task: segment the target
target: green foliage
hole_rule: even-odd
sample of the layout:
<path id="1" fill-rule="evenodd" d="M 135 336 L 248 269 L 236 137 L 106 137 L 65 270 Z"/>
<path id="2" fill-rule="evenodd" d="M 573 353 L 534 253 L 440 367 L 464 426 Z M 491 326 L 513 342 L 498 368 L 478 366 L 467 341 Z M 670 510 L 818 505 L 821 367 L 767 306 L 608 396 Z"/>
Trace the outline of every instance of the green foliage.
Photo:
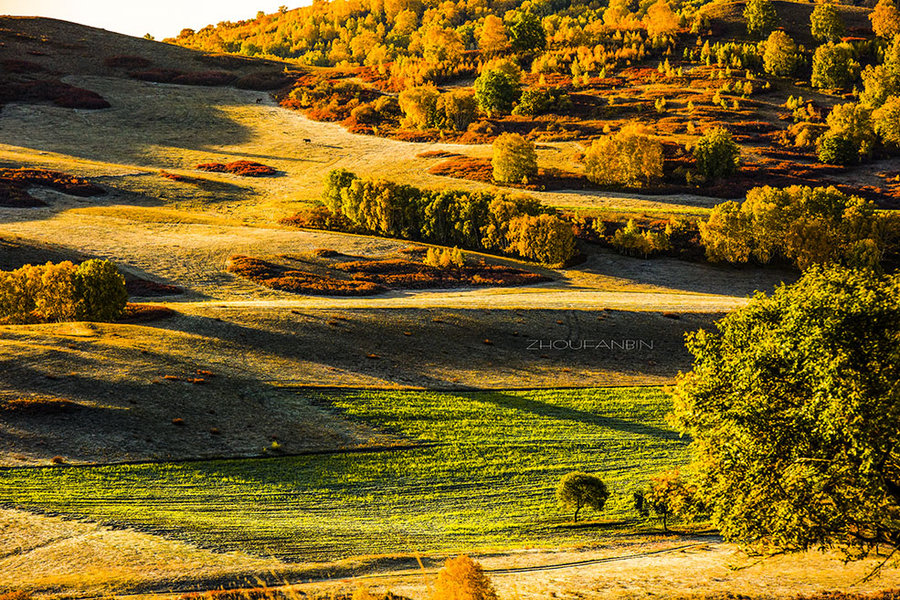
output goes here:
<path id="1" fill-rule="evenodd" d="M 500 114 L 509 113 L 520 95 L 519 83 L 512 78 L 509 74 L 499 69 L 486 69 L 479 75 L 474 84 L 476 101 L 480 109 L 492 116 Z"/>
<path id="2" fill-rule="evenodd" d="M 855 53 L 852 46 L 846 43 L 837 44 L 829 42 L 818 47 L 813 57 L 811 83 L 814 87 L 828 89 L 846 89 L 850 87 L 859 75 L 860 65 L 855 59 Z"/>
<path id="3" fill-rule="evenodd" d="M 534 53 L 544 49 L 546 45 L 546 36 L 540 18 L 533 13 L 520 10 L 512 13 L 507 19 L 507 27 L 511 46 L 513 51 L 523 53 Z"/>
<path id="4" fill-rule="evenodd" d="M 876 139 L 876 135 L 872 119 L 872 109 L 865 105 L 854 103 L 847 103 L 834 107 L 827 118 L 828 130 L 819 140 L 818 156 L 822 162 L 833 164 L 853 164 L 871 155 Z"/>
<path id="5" fill-rule="evenodd" d="M 113 321 L 121 316 L 128 298 L 124 280 L 114 264 L 106 260 L 91 259 L 77 266 L 68 261 L 55 264 L 49 262 L 43 266 L 27 265 L 17 270 L 6 272 L 0 271 L 0 322 L 13 323 L 55 322 L 76 320 L 99 321 Z"/>
<path id="6" fill-rule="evenodd" d="M 885 103 L 873 113 L 874 128 L 887 148 L 894 152 L 900 151 L 900 96 L 892 96 L 887 98 Z"/>
<path id="7" fill-rule="evenodd" d="M 712 507 L 712 519 L 726 539 L 768 551 L 797 551 L 837 545 L 857 559 L 883 547 L 900 549 L 900 460 L 896 451 L 900 444 L 900 344 L 900 285 L 897 279 L 878 276 L 869 271 L 813 268 L 794 285 L 779 287 L 771 297 L 758 293 L 749 304 L 718 321 L 715 332 L 699 331 L 688 336 L 688 348 L 694 357 L 693 372 L 680 376 L 675 389 L 674 422 L 690 437 L 704 497 Z"/>
<path id="8" fill-rule="evenodd" d="M 503 133 L 495 139 L 492 148 L 492 157 L 491 162 L 493 170 L 493 179 L 498 182 L 509 183 L 526 183 L 538 173 L 537 159 L 534 144 L 518 134 L 508 133 Z"/>
<path id="9" fill-rule="evenodd" d="M 640 230 L 632 218 L 625 227 L 617 230 L 613 237 L 612 244 L 615 249 L 621 253 L 630 256 L 639 256 L 645 258 L 667 251 L 671 248 L 669 237 L 665 232 L 661 232 L 649 230 Z"/>
<path id="10" fill-rule="evenodd" d="M 0 494 L 9 505 L 165 533 L 206 547 L 270 555 L 275 547 L 280 557 L 291 560 L 324 561 L 397 549 L 407 552 L 446 551 L 463 546 L 473 551 L 531 544 L 551 546 L 619 538 L 621 531 L 552 527 L 560 519 L 554 495 L 555 484 L 563 475 L 577 469 L 601 473 L 612 490 L 628 490 L 644 486 L 655 473 L 681 467 L 688 459 L 687 442 L 666 424 L 665 416 L 671 409 L 671 399 L 661 388 L 618 388 L 469 392 L 347 390 L 312 394 L 311 402 L 330 407 L 355 423 L 420 444 L 413 448 L 258 459 L 96 466 L 73 469 L 8 469 L 0 471 Z M 607 502 L 603 513 L 615 520 L 630 514 L 630 497 L 614 493 Z"/>
<path id="11" fill-rule="evenodd" d="M 478 250 L 513 253 L 528 259 L 555 264 L 563 262 L 575 254 L 575 244 L 571 225 L 531 198 L 497 196 L 484 192 L 440 191 L 424 190 L 383 180 L 362 179 L 345 170 L 332 170 L 326 177 L 323 199 L 328 209 L 345 220 L 353 231 Z M 523 217 L 539 217 L 537 220 Z"/>
<path id="12" fill-rule="evenodd" d="M 771 33 L 765 43 L 765 49 L 763 55 L 763 62 L 765 73 L 779 77 L 788 77 L 795 73 L 802 60 L 796 45 L 791 37 L 783 31 L 778 30 Z"/>
<path id="13" fill-rule="evenodd" d="M 700 138 L 694 147 L 693 153 L 699 172 L 708 179 L 716 179 L 733 174 L 737 170 L 740 160 L 740 148 L 726 129 L 717 126 L 709 131 Z"/>
<path id="14" fill-rule="evenodd" d="M 806 269 L 815 264 L 843 263 L 858 266 L 876 267 L 891 238 L 893 225 L 889 217 L 875 212 L 873 204 L 858 197 L 845 195 L 834 188 L 793 186 L 785 189 L 762 187 L 751 189 L 742 204 L 730 201 L 716 206 L 708 220 L 700 225 L 701 239 L 710 260 L 737 263 L 747 262 L 751 256 L 763 265 L 777 258 L 789 260 L 801 269 Z M 874 253 L 859 254 L 860 243 L 874 249 Z M 856 263 L 861 259 L 867 260 L 864 264 Z"/>
<path id="15" fill-rule="evenodd" d="M 770 0 L 748 0 L 743 16 L 746 23 L 748 33 L 752 36 L 760 38 L 765 37 L 774 29 L 777 23 L 778 17 L 775 7 Z"/>
<path id="16" fill-rule="evenodd" d="M 833 4 L 826 2 L 816 4 L 811 14 L 810 23 L 812 36 L 821 41 L 838 41 L 845 33 L 846 27 L 837 10 Z"/>
<path id="17" fill-rule="evenodd" d="M 127 302 L 128 294 L 126 290 L 124 277 L 120 274 L 115 264 L 107 260 L 91 259 L 80 264 L 77 268 L 74 275 L 74 283 L 76 316 L 79 320 L 96 321 L 112 321 L 121 317 Z"/>
<path id="18" fill-rule="evenodd" d="M 656 138 L 642 133 L 638 127 L 626 126 L 613 136 L 606 136 L 594 140 L 585 154 L 585 174 L 590 181 L 603 185 L 622 185 L 636 187 L 642 187 L 662 178 L 663 174 L 663 155 L 661 142 Z"/>
<path id="19" fill-rule="evenodd" d="M 864 90 L 860 96 L 860 101 L 874 108 L 879 107 L 884 104 L 888 97 L 900 95 L 900 36 L 896 36 L 893 41 L 885 48 L 882 65 L 867 65 L 862 74 Z"/>
<path id="20" fill-rule="evenodd" d="M 574 509 L 574 519 L 577 523 L 579 511 L 586 506 L 598 512 L 603 510 L 609 495 L 607 487 L 601 479 L 594 475 L 577 471 L 573 471 L 562 477 L 557 486 L 556 495 L 559 504 L 566 508 Z"/>
<path id="21" fill-rule="evenodd" d="M 517 105 L 511 113 L 515 115 L 529 116 L 533 117 L 544 113 L 549 110 L 554 103 L 554 97 L 549 91 L 537 89 L 527 89 L 522 94 Z"/>

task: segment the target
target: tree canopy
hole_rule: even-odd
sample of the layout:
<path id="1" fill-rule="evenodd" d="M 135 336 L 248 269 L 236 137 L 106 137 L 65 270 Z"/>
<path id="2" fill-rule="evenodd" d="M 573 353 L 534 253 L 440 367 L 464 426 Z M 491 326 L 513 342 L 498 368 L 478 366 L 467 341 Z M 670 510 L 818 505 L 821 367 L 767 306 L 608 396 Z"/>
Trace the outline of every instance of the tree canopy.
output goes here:
<path id="1" fill-rule="evenodd" d="M 597 476 L 582 472 L 570 472 L 560 480 L 556 492 L 558 501 L 562 506 L 575 509 L 574 520 L 578 521 L 578 515 L 582 508 L 589 507 L 598 511 L 602 510 L 609 495 L 608 489 L 602 480 Z"/>
<path id="2" fill-rule="evenodd" d="M 879 546 L 900 551 L 900 388 L 900 280 L 864 270 L 813 267 L 796 284 L 779 287 L 771 297 L 758 293 L 747 306 L 718 321 L 715 331 L 701 330 L 688 336 L 688 348 L 694 357 L 693 371 L 680 377 L 674 391 L 674 423 L 690 437 L 703 495 L 712 510 L 712 519 L 726 538 L 763 551 L 799 551 L 820 547 L 842 547 L 850 557 L 863 557 Z"/>

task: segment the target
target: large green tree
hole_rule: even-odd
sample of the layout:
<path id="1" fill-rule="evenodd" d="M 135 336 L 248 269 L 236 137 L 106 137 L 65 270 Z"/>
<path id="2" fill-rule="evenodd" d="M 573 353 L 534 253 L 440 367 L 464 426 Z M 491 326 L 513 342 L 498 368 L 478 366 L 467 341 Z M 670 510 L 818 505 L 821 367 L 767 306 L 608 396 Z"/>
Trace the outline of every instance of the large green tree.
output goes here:
<path id="1" fill-rule="evenodd" d="M 602 510 L 608 498 L 609 494 L 607 487 L 601 479 L 594 475 L 582 472 L 571 472 L 562 477 L 557 488 L 556 494 L 560 505 L 569 508 L 574 508 L 574 520 L 577 521 L 580 510 L 586 506 L 598 511 Z"/>
<path id="2" fill-rule="evenodd" d="M 759 293 L 748 305 L 719 321 L 714 332 L 701 330 L 688 336 L 688 348 L 694 356 L 693 371 L 680 377 L 674 390 L 675 404 L 673 419 L 682 432 L 690 435 L 703 496 L 711 507 L 713 520 L 726 538 L 763 551 L 798 551 L 822 547 L 842 547 L 850 557 L 860 558 L 879 548 L 900 551 L 900 299 L 900 280 L 864 270 L 814 268 L 793 285 L 779 287 L 771 297 Z"/>
<path id="3" fill-rule="evenodd" d="M 773 4 L 770 0 L 749 0 L 743 13 L 748 33 L 752 36 L 761 38 L 766 36 L 774 30 L 777 23 L 778 17 L 776 10 Z"/>

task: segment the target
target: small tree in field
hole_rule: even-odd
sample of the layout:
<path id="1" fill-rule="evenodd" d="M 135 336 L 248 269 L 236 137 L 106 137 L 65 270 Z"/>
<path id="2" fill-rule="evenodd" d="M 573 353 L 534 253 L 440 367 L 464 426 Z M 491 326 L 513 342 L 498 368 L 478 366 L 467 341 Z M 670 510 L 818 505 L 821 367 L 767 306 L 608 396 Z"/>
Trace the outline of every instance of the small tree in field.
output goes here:
<path id="1" fill-rule="evenodd" d="M 811 25 L 811 34 L 817 39 L 824 41 L 837 41 L 843 36 L 846 28 L 844 23 L 834 5 L 829 3 L 821 3 L 816 5 L 811 15 L 810 23 Z"/>
<path id="2" fill-rule="evenodd" d="M 476 80 L 474 85 L 475 91 L 475 99 L 480 109 L 492 116 L 510 112 L 514 104 L 518 99 L 521 93 L 519 83 L 512 78 L 509 74 L 499 69 L 487 69 L 482 72 Z"/>
<path id="3" fill-rule="evenodd" d="M 603 481 L 597 476 L 581 472 L 570 472 L 560 480 L 556 492 L 559 503 L 564 507 L 574 509 L 574 521 L 577 521 L 580 510 L 586 506 L 597 511 L 601 511 L 605 505 L 609 495 L 607 488 Z"/>
<path id="4" fill-rule="evenodd" d="M 760 38 L 766 36 L 775 28 L 778 18 L 777 13 L 774 6 L 770 0 L 749 0 L 743 13 L 747 28 L 748 33 L 753 36 Z"/>
<path id="5" fill-rule="evenodd" d="M 740 148 L 726 129 L 717 126 L 702 136 L 695 146 L 693 152 L 699 172 L 709 179 L 717 179 L 734 173 L 739 165 L 740 155 Z"/>
<path id="6" fill-rule="evenodd" d="M 537 156 L 533 144 L 518 134 L 503 133 L 493 143 L 492 165 L 493 169 L 493 177 L 495 181 L 507 183 L 527 183 L 528 179 L 534 177 L 538 173 Z"/>
<path id="7" fill-rule="evenodd" d="M 771 33 L 766 42 L 763 57 L 764 70 L 769 74 L 779 77 L 786 77 L 791 75 L 796 71 L 801 59 L 797 51 L 797 46 L 789 35 L 779 30 Z"/>
<path id="8" fill-rule="evenodd" d="M 121 316 L 127 303 L 128 295 L 125 285 L 124 277 L 120 274 L 115 264 L 109 261 L 97 259 L 91 259 L 80 264 L 77 268 L 74 275 L 74 286 L 77 300 L 75 308 L 77 317 L 84 320 L 95 321 L 113 321 Z"/>
<path id="9" fill-rule="evenodd" d="M 613 136 L 605 136 L 594 141 L 585 155 L 585 171 L 588 179 L 602 185 L 612 184 L 639 187 L 661 178 L 663 174 L 663 158 L 662 145 L 659 140 L 643 133 L 636 126 L 626 126 Z"/>
<path id="10" fill-rule="evenodd" d="M 467 556 L 463 555 L 455 558 L 447 559 L 444 566 L 438 573 L 432 600 L 497 600 L 498 596 L 491 581 L 484 573 L 480 564 Z"/>

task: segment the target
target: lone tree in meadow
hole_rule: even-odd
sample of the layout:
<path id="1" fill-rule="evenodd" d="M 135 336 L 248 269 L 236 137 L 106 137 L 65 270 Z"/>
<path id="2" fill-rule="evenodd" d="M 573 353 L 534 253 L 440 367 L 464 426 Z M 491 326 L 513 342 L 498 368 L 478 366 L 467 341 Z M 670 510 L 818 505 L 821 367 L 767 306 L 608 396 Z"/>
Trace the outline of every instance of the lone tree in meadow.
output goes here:
<path id="1" fill-rule="evenodd" d="M 500 69 L 485 69 L 474 82 L 475 99 L 480 109 L 491 116 L 510 112 L 521 94 L 519 83 L 505 71 Z"/>
<path id="2" fill-rule="evenodd" d="M 556 494 L 559 504 L 566 508 L 574 509 L 574 522 L 578 520 L 578 515 L 582 508 L 587 507 L 600 512 L 604 507 L 609 495 L 607 487 L 599 477 L 582 472 L 571 472 L 561 478 L 557 487 Z"/>
<path id="3" fill-rule="evenodd" d="M 748 33 L 752 36 L 762 38 L 766 36 L 773 31 L 777 23 L 778 18 L 776 10 L 773 4 L 770 0 L 749 0 L 743 13 Z"/>
<path id="4" fill-rule="evenodd" d="M 635 125 L 627 125 L 614 135 L 606 136 L 595 140 L 585 154 L 585 170 L 587 178 L 591 181 L 603 185 L 620 185 L 639 187 L 649 184 L 663 177 L 663 151 L 661 142 L 656 138 L 648 135 Z"/>
<path id="5" fill-rule="evenodd" d="M 733 174 L 737 170 L 740 159 L 740 148 L 727 130 L 721 127 L 717 127 L 712 129 L 700 138 L 694 148 L 693 153 L 699 172 L 708 179 L 713 180 Z"/>
<path id="6" fill-rule="evenodd" d="M 493 179 L 498 182 L 509 183 L 526 183 L 538 173 L 537 157 L 533 143 L 527 140 L 518 134 L 508 133 L 503 133 L 493 142 L 492 155 Z"/>
<path id="7" fill-rule="evenodd" d="M 787 33 L 779 30 L 771 33 L 764 45 L 763 64 L 765 72 L 776 77 L 786 77 L 792 75 L 797 69 L 801 61 L 801 57 L 794 41 Z"/>
<path id="8" fill-rule="evenodd" d="M 900 291 L 899 276 L 883 276 L 869 270 L 812 267 L 796 284 L 778 287 L 771 297 L 758 293 L 749 304 L 718 321 L 715 331 L 701 330 L 688 336 L 688 348 L 694 357 L 693 372 L 680 376 L 674 391 L 674 423 L 690 437 L 701 490 L 712 511 L 712 520 L 726 539 L 763 551 L 801 551 L 824 547 L 839 547 L 851 558 L 861 558 L 885 549 L 890 553 L 900 552 Z"/>

